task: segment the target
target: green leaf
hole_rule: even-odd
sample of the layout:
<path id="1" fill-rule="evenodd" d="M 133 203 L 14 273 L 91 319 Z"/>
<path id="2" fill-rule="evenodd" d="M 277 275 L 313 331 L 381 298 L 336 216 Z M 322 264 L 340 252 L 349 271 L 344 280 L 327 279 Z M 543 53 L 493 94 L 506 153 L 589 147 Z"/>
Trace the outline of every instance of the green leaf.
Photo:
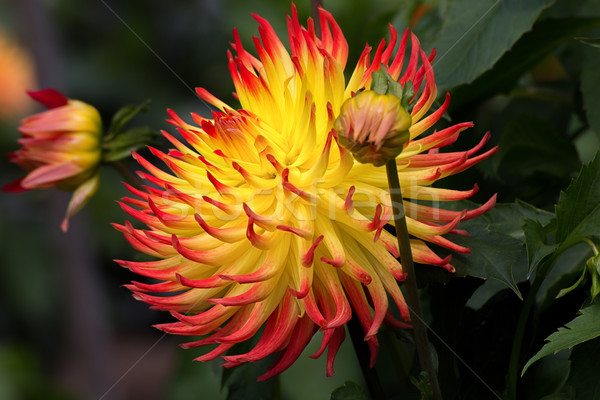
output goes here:
<path id="1" fill-rule="evenodd" d="M 344 385 L 334 390 L 331 395 L 331 400 L 369 400 L 369 397 L 362 387 L 356 383 L 350 381 L 346 381 Z"/>
<path id="2" fill-rule="evenodd" d="M 570 40 L 575 36 L 600 25 L 600 18 L 566 18 L 562 19 L 551 19 L 538 22 L 534 25 L 532 31 L 523 35 L 510 50 L 503 55 L 492 68 L 481 75 L 469 85 L 463 85 L 456 87 L 451 91 L 452 101 L 450 111 L 465 107 L 470 104 L 477 104 L 498 93 L 506 93 L 514 87 L 522 76 L 559 45 Z"/>
<path id="3" fill-rule="evenodd" d="M 558 245 L 552 245 L 547 243 L 547 239 L 554 229 L 554 224 L 549 224 L 545 227 L 537 221 L 529 220 L 525 220 L 523 227 L 523 231 L 525 234 L 525 238 L 528 260 L 528 276 L 531 276 L 539 264 L 546 259 L 557 249 Z M 552 229 L 548 229 L 551 225 Z"/>
<path id="4" fill-rule="evenodd" d="M 567 383 L 574 388 L 577 395 L 576 399 L 589 400 L 600 400 L 600 381 L 598 378 L 598 361 L 600 358 L 600 339 L 594 339 L 578 346 L 571 352 L 571 371 Z"/>
<path id="5" fill-rule="evenodd" d="M 513 203 L 497 204 L 494 208 L 483 216 L 488 222 L 492 230 L 506 234 L 518 240 L 524 240 L 525 236 L 522 227 L 526 220 L 533 220 L 545 225 L 548 222 L 554 217 L 553 213 L 537 208 L 521 200 L 517 200 Z"/>
<path id="6" fill-rule="evenodd" d="M 437 48 L 438 56 L 434 65 L 436 72 L 436 81 L 441 92 L 450 87 L 471 82 L 495 64 L 500 58 L 526 31 L 530 30 L 542 10 L 552 4 L 554 0 L 483 0 L 475 2 L 468 0 L 458 0 L 449 3 L 448 8 L 444 14 L 445 20 L 441 31 L 433 47 Z"/>
<path id="7" fill-rule="evenodd" d="M 600 70 L 600 50 L 594 49 L 587 49 L 582 67 L 581 78 L 581 88 L 583 104 L 587 117 L 589 125 L 600 139 L 600 92 L 598 89 L 600 86 L 600 73 L 597 72 Z"/>
<path id="8" fill-rule="evenodd" d="M 600 225 L 600 151 L 591 163 L 583 166 L 579 175 L 560 196 L 556 211 L 557 222 L 556 243 L 561 243 L 561 247 L 568 247 L 580 240 L 587 237 L 594 236 L 598 237 L 600 233 L 599 227 Z"/>
<path id="9" fill-rule="evenodd" d="M 570 372 L 570 367 L 571 363 L 569 359 L 571 352 L 570 350 L 565 350 L 555 354 L 549 355 L 542 359 L 529 369 L 528 373 L 520 383 L 520 397 L 524 399 L 534 399 L 553 398 L 549 396 L 557 395 L 562 392 Z"/>
<path id="10" fill-rule="evenodd" d="M 513 272 L 513 268 L 524 256 L 523 245 L 526 238 L 521 228 L 527 219 L 548 223 L 555 215 L 518 200 L 514 203 L 496 204 L 494 208 L 483 215 L 471 220 L 461 223 L 460 227 L 468 231 L 470 236 L 449 235 L 450 240 L 471 249 L 471 254 L 453 254 L 452 263 L 457 269 L 456 275 L 468 275 L 486 279 L 490 277 L 504 286 L 492 284 L 490 289 L 484 297 L 489 298 L 504 287 L 508 287 L 521 297 L 515 282 L 526 279 L 526 265 L 524 264 Z M 465 209 L 472 209 L 476 207 L 472 202 L 458 202 L 451 207 L 456 210 Z"/>
<path id="11" fill-rule="evenodd" d="M 552 18 L 579 17 L 600 17 L 600 0 L 579 0 L 575 2 L 572 0 L 557 0 L 555 4 L 544 12 L 541 18 L 547 17 Z"/>
<path id="12" fill-rule="evenodd" d="M 473 310 L 477 311 L 483 308 L 486 304 L 491 299 L 499 293 L 507 289 L 507 286 L 497 280 L 492 280 L 488 279 L 480 286 L 475 290 L 465 305 L 467 307 Z M 513 268 L 517 266 L 514 264 Z"/>
<path id="13" fill-rule="evenodd" d="M 492 161 L 495 174 L 500 169 L 509 169 L 520 176 L 528 177 L 537 173 L 541 173 L 557 177 L 563 177 L 578 169 L 580 165 L 577 152 L 571 141 L 560 135 L 555 127 L 547 121 L 531 115 L 522 114 L 515 117 L 506 125 L 500 140 L 498 152 Z"/>
<path id="14" fill-rule="evenodd" d="M 556 304 L 556 299 L 561 290 L 573 284 L 581 275 L 585 269 L 586 260 L 592 255 L 588 245 L 579 243 L 563 251 L 555 260 L 551 268 L 544 277 L 544 280 L 536 295 L 536 309 L 542 312 Z"/>
<path id="15" fill-rule="evenodd" d="M 600 155 L 597 154 L 595 160 L 582 168 L 580 174 L 560 196 L 556 211 L 556 219 L 543 226 L 539 223 L 532 221 L 526 221 L 523 227 L 526 237 L 529 266 L 529 277 L 542 265 L 546 267 L 542 274 L 552 273 L 557 268 L 553 263 L 572 247 L 583 240 L 599 236 L 600 216 Z M 568 268 L 561 267 L 562 273 L 554 278 L 559 285 L 567 284 L 554 291 L 556 287 L 546 285 L 552 296 L 562 296 L 577 287 L 584 280 L 585 268 L 581 262 L 577 261 L 566 266 Z M 592 290 L 595 294 L 598 290 L 597 283 L 593 281 Z M 574 272 L 579 279 L 574 282 L 569 278 Z M 587 254 L 587 252 L 578 251 L 577 254 Z M 541 288 L 540 293 L 545 292 Z"/>
<path id="16" fill-rule="evenodd" d="M 555 354 L 561 350 L 570 349 L 577 345 L 585 342 L 600 336 L 600 324 L 597 322 L 600 321 L 600 302 L 597 302 L 592 305 L 581 310 L 581 314 L 561 328 L 556 332 L 552 334 L 546 339 L 547 343 L 542 347 L 542 349 L 529 360 L 523 369 L 521 375 L 525 373 L 531 364 L 542 358 L 551 354 Z"/>
<path id="17" fill-rule="evenodd" d="M 451 235 L 450 240 L 462 246 L 470 248 L 471 254 L 453 254 L 452 263 L 456 269 L 456 275 L 461 276 L 467 275 L 487 279 L 491 278 L 499 281 L 514 291 L 518 297 L 522 298 L 513 276 L 512 267 L 520 258 L 522 242 L 502 233 L 490 230 L 485 221 L 478 221 L 476 219 L 460 225 L 469 232 L 470 237 Z"/>
<path id="18" fill-rule="evenodd" d="M 574 396 L 572 392 L 567 389 L 567 393 L 559 393 L 546 396 L 545 396 L 539 400 L 573 400 Z"/>
<path id="19" fill-rule="evenodd" d="M 115 135 L 119 133 L 126 124 L 139 113 L 147 110 L 147 106 L 151 101 L 148 99 L 142 103 L 138 105 L 127 105 L 122 107 L 115 113 L 113 117 L 107 133 L 107 138 L 111 138 Z"/>

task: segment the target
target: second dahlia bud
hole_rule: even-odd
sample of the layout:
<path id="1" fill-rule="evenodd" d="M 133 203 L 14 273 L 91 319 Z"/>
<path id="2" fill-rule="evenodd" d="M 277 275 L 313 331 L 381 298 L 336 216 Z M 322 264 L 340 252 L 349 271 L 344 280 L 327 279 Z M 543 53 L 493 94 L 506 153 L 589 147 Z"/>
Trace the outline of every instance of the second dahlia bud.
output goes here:
<path id="1" fill-rule="evenodd" d="M 67 231 L 69 218 L 81 208 L 97 190 L 99 183 L 99 165 L 102 153 L 101 145 L 102 125 L 100 114 L 94 107 L 80 101 L 68 99 L 58 91 L 51 89 L 47 89 L 35 92 L 28 92 L 31 97 L 50 109 L 23 119 L 19 127 L 22 138 L 17 141 L 23 148 L 9 154 L 10 160 L 29 172 L 26 176 L 4 186 L 4 190 L 10 192 L 20 192 L 33 189 L 53 187 L 73 192 L 62 227 L 63 231 Z"/>
<path id="2" fill-rule="evenodd" d="M 402 107 L 400 98 L 392 94 L 379 94 L 374 91 L 367 90 L 357 94 L 352 98 L 348 99 L 341 107 L 340 114 L 335 122 L 334 127 L 338 134 L 338 140 L 340 144 L 351 152 L 356 160 L 362 163 L 371 163 L 377 166 L 382 166 L 402 152 L 403 148 L 410 138 L 409 129 L 411 122 L 411 115 Z"/>

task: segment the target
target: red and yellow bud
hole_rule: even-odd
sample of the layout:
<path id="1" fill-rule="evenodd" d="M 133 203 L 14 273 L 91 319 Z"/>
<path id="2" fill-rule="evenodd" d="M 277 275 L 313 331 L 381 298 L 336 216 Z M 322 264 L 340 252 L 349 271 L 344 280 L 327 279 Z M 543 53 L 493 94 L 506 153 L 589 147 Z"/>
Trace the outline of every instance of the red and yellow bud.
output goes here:
<path id="1" fill-rule="evenodd" d="M 344 103 L 341 108 L 340 113 L 334 125 L 340 145 L 349 150 L 357 161 L 363 163 L 370 163 L 378 167 L 384 165 L 402 152 L 403 148 L 410 138 L 409 128 L 411 124 L 411 115 L 402 107 L 401 99 L 392 94 L 379 94 L 374 91 L 368 90 L 359 93 Z"/>
<path id="2" fill-rule="evenodd" d="M 241 108 L 237 111 L 201 88 L 197 95 L 217 108 L 208 119 L 193 112 L 189 123 L 170 110 L 170 123 L 177 127 L 182 139 L 163 132 L 174 147 L 167 152 L 149 149 L 167 168 L 159 168 L 137 154 L 135 158 L 146 171 L 139 174 L 152 184 L 141 190 L 129 186 L 133 197 L 123 198 L 122 209 L 147 226 L 139 229 L 128 222 L 114 225 L 136 249 L 156 259 L 142 262 L 118 261 L 121 265 L 142 276 L 158 280 L 151 284 L 133 281 L 129 286 L 135 297 L 157 309 L 169 311 L 178 321 L 157 326 L 172 334 L 205 336 L 184 346 L 210 348 L 196 360 L 205 361 L 223 356 L 226 368 L 255 361 L 277 352 L 281 354 L 273 367 L 258 379 L 267 379 L 285 370 L 295 361 L 318 329 L 324 331 L 322 344 L 315 357 L 327 350 L 327 375 L 332 375 L 334 357 L 345 336 L 345 324 L 354 316 L 360 322 L 374 362 L 378 347 L 377 332 L 384 322 L 400 328 L 409 327 L 409 313 L 399 283 L 407 277 L 401 266 L 395 237 L 383 228 L 394 221 L 385 168 L 360 163 L 340 144 L 341 136 L 334 126 L 346 100 L 362 89 L 370 90 L 372 73 L 382 66 L 401 85 L 410 84 L 416 92 L 410 103 L 410 118 L 399 111 L 389 124 L 401 133 L 408 129 L 409 138 L 396 162 L 404 195 L 414 261 L 453 271 L 449 257 L 441 258 L 428 247 L 427 241 L 465 254 L 470 251 L 443 237 L 448 233 L 465 233 L 457 228 L 461 221 L 477 216 L 494 206 L 495 197 L 476 210 L 450 211 L 438 207 L 442 202 L 468 198 L 477 190 L 458 191 L 431 187 L 436 180 L 463 171 L 495 152 L 495 148 L 476 156 L 490 136 L 469 151 L 440 153 L 438 149 L 455 141 L 472 123 L 465 123 L 424 135 L 447 109 L 448 99 L 437 111 L 429 112 L 437 94 L 431 62 L 434 55 L 426 56 L 415 36 L 406 31 L 394 57 L 398 33 L 392 28 L 389 46 L 382 40 L 372 60 L 368 46 L 347 82 L 344 75 L 349 48 L 333 15 L 320 8 L 320 38 L 312 21 L 301 27 L 294 6 L 288 24 L 291 51 L 287 50 L 266 20 L 256 15 L 261 39 L 255 39 L 257 58 L 244 49 L 236 31 L 228 63 Z M 249 353 L 228 354 L 234 344 L 250 340 L 263 328 L 261 337 Z M 409 34 L 412 42 L 410 58 L 403 69 L 403 64 Z M 376 125 L 368 116 L 355 113 L 353 119 Z M 390 299 L 399 310 L 399 320 L 391 314 Z M 374 146 L 386 146 L 375 130 Z M 415 201 L 431 200 L 430 207 Z M 384 99 L 386 111 L 393 102 Z"/>
<path id="3" fill-rule="evenodd" d="M 23 148 L 9 154 L 10 160 L 29 172 L 26 176 L 4 186 L 4 191 L 19 192 L 34 189 L 53 187 L 74 192 L 68 207 L 66 216 L 61 226 L 63 230 L 67 231 L 69 218 L 80 209 L 95 192 L 99 183 L 99 165 L 101 158 L 101 148 L 102 124 L 100 115 L 94 107 L 80 101 L 67 99 L 64 95 L 52 89 L 47 89 L 36 92 L 29 92 L 30 96 L 48 108 L 48 110 L 23 119 L 19 127 L 22 138 L 17 141 Z"/>

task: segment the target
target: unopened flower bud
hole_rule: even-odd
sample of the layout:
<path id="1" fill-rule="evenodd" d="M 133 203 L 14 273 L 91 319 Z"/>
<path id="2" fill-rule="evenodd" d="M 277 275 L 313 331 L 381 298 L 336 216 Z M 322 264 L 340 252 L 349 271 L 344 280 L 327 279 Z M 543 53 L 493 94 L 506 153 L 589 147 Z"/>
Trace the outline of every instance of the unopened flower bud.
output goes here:
<path id="1" fill-rule="evenodd" d="M 99 181 L 99 165 L 102 153 L 101 146 L 102 126 L 101 117 L 95 108 L 80 101 L 68 99 L 56 90 L 48 89 L 36 92 L 29 92 L 30 96 L 50 109 L 23 119 L 18 131 L 24 136 L 17 141 L 23 147 L 9 155 L 10 160 L 29 172 L 25 177 L 5 185 L 3 189 L 10 192 L 20 192 L 32 189 L 52 187 L 74 192 L 62 227 L 65 231 L 68 226 L 68 219 L 84 205 L 97 189 Z"/>
<path id="2" fill-rule="evenodd" d="M 411 115 L 402 107 L 400 98 L 392 94 L 378 94 L 373 91 L 368 90 L 359 93 L 345 102 L 341 108 L 340 114 L 335 122 L 334 127 L 338 134 L 338 140 L 340 144 L 351 152 L 356 160 L 362 163 L 371 163 L 377 166 L 382 166 L 401 153 L 410 136 L 408 130 L 411 124 Z"/>

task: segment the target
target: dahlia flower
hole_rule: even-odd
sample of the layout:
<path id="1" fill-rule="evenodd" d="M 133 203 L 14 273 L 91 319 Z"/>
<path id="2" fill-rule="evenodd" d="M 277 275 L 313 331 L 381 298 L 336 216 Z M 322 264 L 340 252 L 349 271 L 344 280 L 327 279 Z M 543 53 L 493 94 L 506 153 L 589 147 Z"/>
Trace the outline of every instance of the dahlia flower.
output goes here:
<path id="1" fill-rule="evenodd" d="M 193 112 L 189 123 L 169 109 L 170 121 L 181 137 L 162 132 L 174 147 L 166 153 L 151 147 L 150 152 L 166 165 L 167 172 L 135 153 L 134 158 L 148 171 L 138 173 L 152 184 L 141 190 L 129 187 L 133 197 L 125 197 L 121 205 L 125 212 L 148 227 L 136 228 L 129 222 L 114 225 L 136 249 L 157 260 L 140 262 L 116 261 L 135 273 L 160 281 L 150 284 L 133 281 L 129 286 L 135 298 L 172 314 L 178 321 L 156 326 L 168 333 L 203 337 L 182 346 L 186 348 L 213 346 L 196 360 L 205 361 L 223 356 L 225 367 L 232 367 L 280 352 L 279 359 L 259 380 L 265 380 L 285 370 L 295 361 L 318 329 L 324 331 L 321 347 L 312 357 L 319 357 L 327 348 L 327 376 L 333 373 L 333 360 L 345 336 L 345 325 L 354 315 L 361 323 L 373 362 L 378 348 L 377 333 L 384 321 L 395 327 L 409 327 L 409 311 L 398 283 L 405 279 L 394 236 L 383 227 L 394 222 L 385 169 L 358 163 L 339 143 L 334 124 L 343 103 L 362 88 L 370 89 L 372 73 L 382 66 L 402 85 L 413 85 L 416 93 L 411 104 L 410 140 L 396 161 L 405 198 L 414 261 L 454 271 L 449 257 L 441 258 L 428 247 L 427 242 L 463 253 L 470 252 L 442 236 L 455 231 L 461 221 L 478 216 L 493 206 L 495 198 L 475 210 L 455 212 L 419 204 L 417 200 L 449 201 L 470 198 L 477 190 L 477 186 L 465 191 L 431 188 L 435 181 L 466 169 L 492 154 L 495 149 L 476 155 L 489 138 L 487 134 L 475 148 L 461 152 L 438 153 L 438 149 L 455 141 L 473 123 L 463 123 L 423 136 L 447 110 L 449 98 L 436 111 L 429 112 L 437 94 L 431 62 L 435 54 L 426 55 L 413 34 L 405 31 L 396 52 L 397 32 L 390 25 L 390 43 L 382 40 L 371 59 L 371 47 L 366 47 L 347 82 L 344 75 L 349 47 L 332 14 L 320 8 L 320 37 L 316 35 L 312 18 L 302 27 L 293 6 L 287 21 L 291 54 L 284 46 L 268 22 L 257 15 L 260 38 L 254 38 L 257 57 L 246 50 L 234 29 L 233 54 L 228 52 L 229 68 L 241 107 L 238 111 L 199 87 L 197 94 L 217 109 L 208 119 Z M 227 350 L 260 334 L 255 346 L 245 354 L 229 354 Z M 399 319 L 390 312 L 389 298 L 399 309 Z M 406 61 L 405 52 L 409 39 L 411 51 Z"/>
<path id="2" fill-rule="evenodd" d="M 67 99 L 64 95 L 53 89 L 47 89 L 35 92 L 28 92 L 30 96 L 48 108 L 48 110 L 23 119 L 18 130 L 24 136 L 17 141 L 23 148 L 9 154 L 10 160 L 29 172 L 26 176 L 4 186 L 3 190 L 11 192 L 20 192 L 32 189 L 54 187 L 73 192 L 65 217 L 61 225 L 63 231 L 67 231 L 69 218 L 79 210 L 96 191 L 99 183 L 99 164 L 101 157 L 100 141 L 102 133 L 102 125 L 100 115 L 94 107 L 80 101 Z"/>

